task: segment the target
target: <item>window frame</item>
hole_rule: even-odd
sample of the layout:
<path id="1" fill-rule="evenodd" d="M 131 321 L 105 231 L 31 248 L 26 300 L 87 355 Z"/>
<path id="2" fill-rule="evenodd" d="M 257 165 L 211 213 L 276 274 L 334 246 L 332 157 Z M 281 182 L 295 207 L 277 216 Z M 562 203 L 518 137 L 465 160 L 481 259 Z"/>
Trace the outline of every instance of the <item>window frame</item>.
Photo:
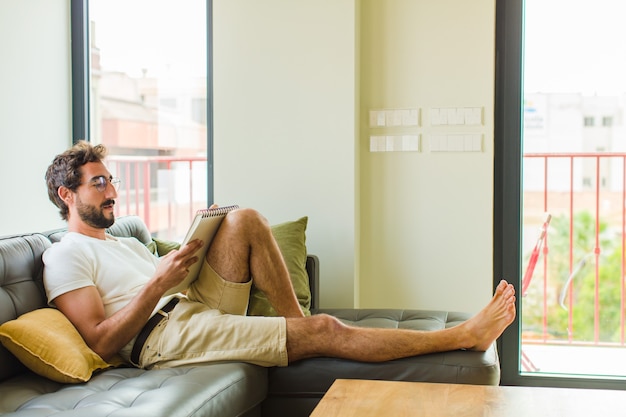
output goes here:
<path id="1" fill-rule="evenodd" d="M 72 72 L 71 76 L 72 94 L 72 143 L 82 140 L 90 140 L 90 65 L 89 10 L 89 0 L 71 0 L 70 8 L 71 34 L 71 64 Z M 213 36 L 213 0 L 205 0 L 207 13 L 206 19 L 207 25 L 207 101 L 206 105 L 207 135 L 207 200 L 210 206 L 214 201 L 214 151 L 213 146 L 214 130 L 213 107 L 213 46 L 212 42 Z"/>
<path id="2" fill-rule="evenodd" d="M 502 277 L 507 278 L 515 287 L 519 295 L 522 272 L 521 265 L 522 256 L 521 243 L 522 205 L 523 107 L 524 0 L 496 0 L 496 56 L 494 142 L 494 184 L 493 265 L 494 287 Z M 524 386 L 605 389 L 626 389 L 623 378 L 553 376 L 537 374 L 529 375 L 522 375 L 519 368 L 521 353 L 520 338 L 520 296 L 515 300 L 518 314 L 515 320 L 498 341 L 498 348 L 501 365 L 501 385 Z"/>

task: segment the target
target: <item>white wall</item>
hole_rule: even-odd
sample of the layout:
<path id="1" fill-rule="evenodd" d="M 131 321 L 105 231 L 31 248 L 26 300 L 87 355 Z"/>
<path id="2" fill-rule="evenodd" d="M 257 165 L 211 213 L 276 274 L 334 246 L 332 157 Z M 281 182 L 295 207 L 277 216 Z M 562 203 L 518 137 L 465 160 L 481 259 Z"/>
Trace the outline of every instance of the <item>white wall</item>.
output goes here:
<path id="1" fill-rule="evenodd" d="M 354 298 L 355 228 L 356 197 L 355 174 L 355 91 L 355 8 L 353 0 L 313 0 L 299 1 L 277 0 L 214 0 L 214 17 L 215 199 L 220 205 L 235 204 L 259 209 L 273 224 L 309 215 L 307 242 L 309 251 L 321 257 L 322 297 L 324 305 L 352 305 Z"/>
<path id="2" fill-rule="evenodd" d="M 44 177 L 45 171 L 53 156 L 67 148 L 71 143 L 70 42 L 69 0 L 0 0 L 0 124 L 0 180 L 2 184 L 2 203 L 0 207 L 0 235 L 46 230 L 63 225 L 56 209 L 48 200 Z"/>
<path id="3" fill-rule="evenodd" d="M 491 0 L 363 0 L 361 12 L 361 176 L 362 186 L 361 210 L 360 299 L 361 307 L 398 307 L 476 311 L 490 298 L 492 286 L 493 158 L 493 137 L 495 37 L 495 2 Z M 370 109 L 420 108 L 421 126 L 414 128 L 371 129 L 367 115 Z M 429 146 L 432 134 L 477 133 L 483 135 L 483 151 L 467 153 L 432 153 Z M 421 134 L 422 152 L 369 152 L 369 135 L 399 132 Z M 435 126 L 430 123 L 430 108 L 483 107 L 484 122 L 482 126 Z"/>
<path id="4" fill-rule="evenodd" d="M 310 216 L 308 249 L 321 257 L 321 302 L 324 307 L 348 306 L 434 308 L 475 311 L 490 297 L 492 276 L 493 113 L 495 2 L 491 0 L 359 0 L 218 0 L 214 2 L 215 37 L 215 122 L 216 200 L 222 204 L 237 203 L 258 208 L 274 223 L 305 214 Z M 427 137 L 442 130 L 424 124 L 417 129 L 424 141 L 422 153 L 369 153 L 368 109 L 416 107 L 423 109 L 422 118 L 426 120 L 429 107 L 456 107 L 473 106 L 484 107 L 483 152 L 468 154 L 436 154 L 428 151 Z"/>

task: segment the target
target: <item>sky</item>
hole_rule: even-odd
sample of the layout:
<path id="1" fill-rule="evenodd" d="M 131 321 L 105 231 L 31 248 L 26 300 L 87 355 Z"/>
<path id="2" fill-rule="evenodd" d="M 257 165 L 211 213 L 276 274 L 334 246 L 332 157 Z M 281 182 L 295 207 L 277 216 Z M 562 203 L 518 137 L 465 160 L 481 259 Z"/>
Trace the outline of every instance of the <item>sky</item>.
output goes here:
<path id="1" fill-rule="evenodd" d="M 525 75 L 524 84 L 526 92 L 582 92 L 586 94 L 626 93 L 626 26 L 623 22 L 626 15 L 626 0 L 525 0 Z M 144 68 L 150 76 L 204 76 L 206 72 L 206 0 L 89 0 L 90 14 L 96 25 L 96 43 L 101 51 L 101 64 L 105 70 L 120 70 L 138 78 Z"/>
<path id="2" fill-rule="evenodd" d="M 163 77 L 171 75 L 178 76 L 206 76 L 206 0 L 89 0 L 89 12 L 91 20 L 95 22 L 95 41 L 101 52 L 101 64 L 104 70 L 122 71 L 136 77 L 141 76 L 143 69 L 147 69 L 149 76 Z"/>
<path id="3" fill-rule="evenodd" d="M 626 93 L 626 25 L 624 21 L 626 14 L 626 0 L 525 0 L 525 71 L 524 88 L 526 92 L 581 92 L 586 94 Z"/>

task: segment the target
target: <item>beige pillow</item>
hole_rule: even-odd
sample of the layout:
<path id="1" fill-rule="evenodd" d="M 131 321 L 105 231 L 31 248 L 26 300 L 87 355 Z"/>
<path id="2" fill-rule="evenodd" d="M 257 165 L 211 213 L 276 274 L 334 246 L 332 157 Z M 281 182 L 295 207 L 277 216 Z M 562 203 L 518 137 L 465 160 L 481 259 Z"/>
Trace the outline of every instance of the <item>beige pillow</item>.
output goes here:
<path id="1" fill-rule="evenodd" d="M 65 383 L 79 383 L 88 381 L 95 371 L 122 364 L 121 358 L 115 361 L 116 365 L 109 364 L 89 348 L 73 325 L 60 311 L 50 308 L 42 308 L 22 315 L 17 319 L 6 322 L 0 325 L 0 342 L 27 367 L 34 372 L 55 381 Z"/>
<path id="2" fill-rule="evenodd" d="M 300 219 L 275 225 L 271 227 L 273 236 L 276 240 L 288 268 L 292 283 L 301 307 L 306 316 L 310 316 L 311 295 L 308 275 L 306 269 L 307 251 L 305 234 L 308 221 L 308 217 L 302 217 Z M 267 299 L 265 295 L 253 285 L 250 297 L 250 303 L 248 309 L 248 314 L 258 316 L 277 316 L 276 312 Z"/>

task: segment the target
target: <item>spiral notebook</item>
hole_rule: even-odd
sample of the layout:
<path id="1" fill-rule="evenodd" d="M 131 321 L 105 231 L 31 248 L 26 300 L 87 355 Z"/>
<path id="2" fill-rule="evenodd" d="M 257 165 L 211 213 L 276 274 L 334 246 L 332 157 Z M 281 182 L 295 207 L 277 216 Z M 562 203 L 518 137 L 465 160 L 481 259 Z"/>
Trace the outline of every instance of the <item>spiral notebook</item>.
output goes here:
<path id="1" fill-rule="evenodd" d="M 223 219 L 232 210 L 240 207 L 236 205 L 227 206 L 210 209 L 205 209 L 197 211 L 185 237 L 180 247 L 195 239 L 200 239 L 204 242 L 202 247 L 197 252 L 198 260 L 189 268 L 189 272 L 186 278 L 179 284 L 168 290 L 164 295 L 168 295 L 184 291 L 197 277 L 212 240 L 220 226 Z"/>

